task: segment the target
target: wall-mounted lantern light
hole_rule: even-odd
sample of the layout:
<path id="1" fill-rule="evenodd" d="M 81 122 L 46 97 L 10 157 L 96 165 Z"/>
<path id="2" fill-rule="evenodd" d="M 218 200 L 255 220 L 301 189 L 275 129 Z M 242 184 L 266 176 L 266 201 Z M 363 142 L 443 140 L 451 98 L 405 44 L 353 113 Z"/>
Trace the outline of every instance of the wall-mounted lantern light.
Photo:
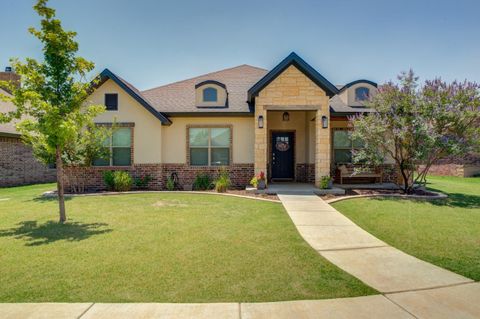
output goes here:
<path id="1" fill-rule="evenodd" d="M 264 126 L 264 119 L 262 115 L 261 114 L 258 118 L 258 128 L 262 129 Z"/>
<path id="2" fill-rule="evenodd" d="M 289 122 L 290 117 L 289 119 L 289 114 L 288 112 L 284 112 L 282 116 L 283 121 L 287 122 L 288 120 Z"/>
<path id="3" fill-rule="evenodd" d="M 326 116 L 322 116 L 322 128 L 326 129 L 327 127 L 328 129 L 328 118 Z"/>

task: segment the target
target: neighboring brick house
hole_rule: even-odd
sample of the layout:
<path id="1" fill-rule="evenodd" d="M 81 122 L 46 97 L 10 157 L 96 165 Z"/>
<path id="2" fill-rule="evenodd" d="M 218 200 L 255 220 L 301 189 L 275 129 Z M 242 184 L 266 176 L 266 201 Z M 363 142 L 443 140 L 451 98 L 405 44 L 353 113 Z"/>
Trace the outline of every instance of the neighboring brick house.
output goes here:
<path id="1" fill-rule="evenodd" d="M 243 65 L 207 74 L 140 92 L 132 85 L 107 69 L 99 75 L 99 81 L 89 99 L 89 104 L 106 104 L 107 111 L 96 118 L 97 123 L 107 124 L 115 122 L 121 126 L 108 143 L 112 154 L 110 159 L 96 161 L 92 167 L 67 167 L 66 185 L 79 184 L 87 189 L 96 190 L 105 188 L 101 174 L 106 170 L 125 170 L 135 177 L 149 175 L 154 178 L 149 188 L 164 189 L 167 178 L 175 172 L 182 186 L 189 188 L 198 174 L 205 171 L 214 177 L 222 166 L 230 172 L 233 187 L 244 188 L 253 176 L 261 171 L 265 172 L 269 181 L 283 181 L 306 182 L 319 184 L 321 177 L 335 172 L 337 165 L 351 162 L 351 150 L 358 146 L 349 139 L 347 115 L 373 111 L 363 106 L 363 101 L 376 91 L 376 84 L 367 80 L 361 80 L 337 87 L 332 84 L 296 54 L 292 53 L 270 71 L 247 65 Z M 386 163 L 385 181 L 397 181 L 398 177 L 391 164 Z"/>
<path id="2" fill-rule="evenodd" d="M 480 154 L 471 154 L 461 159 L 445 159 L 440 161 L 435 165 L 430 168 L 429 172 L 434 175 L 439 175 L 452 176 L 465 177 L 480 176 Z"/>
<path id="3" fill-rule="evenodd" d="M 20 136 L 15 127 L 14 123 L 0 124 L 0 187 L 23 185 L 37 183 L 51 182 L 55 180 L 56 173 L 55 169 L 49 168 L 35 159 L 32 153 L 32 149 L 23 143 Z M 18 76 L 10 71 L 6 72 L 0 72 L 0 80 L 11 80 L 18 81 Z M 13 104 L 0 101 L 0 112 L 7 112 L 14 109 Z M 0 94 L 9 95 L 9 93 L 0 89 Z"/>

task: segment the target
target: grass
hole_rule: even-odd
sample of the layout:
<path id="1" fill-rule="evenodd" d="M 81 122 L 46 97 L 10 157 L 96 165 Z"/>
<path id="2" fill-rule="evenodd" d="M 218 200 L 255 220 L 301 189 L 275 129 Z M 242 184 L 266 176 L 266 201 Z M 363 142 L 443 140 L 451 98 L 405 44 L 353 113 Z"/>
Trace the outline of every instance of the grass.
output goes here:
<path id="1" fill-rule="evenodd" d="M 480 178 L 465 178 L 430 176 L 428 187 L 433 190 L 441 191 L 449 195 L 449 199 L 430 202 L 391 198 L 375 199 L 358 199 L 348 200 L 336 203 L 333 206 L 367 231 L 395 247 L 419 258 L 455 272 L 475 280 L 480 280 Z"/>
<path id="2" fill-rule="evenodd" d="M 53 184 L 0 189 L 0 302 L 184 302 L 244 302 L 332 298 L 373 294 L 375 291 L 328 262 L 303 241 L 280 204 L 269 202 L 213 195 L 162 193 L 111 196 L 77 197 L 66 201 L 68 224 L 58 225 L 56 201 L 38 197 L 42 192 L 53 188 Z"/>

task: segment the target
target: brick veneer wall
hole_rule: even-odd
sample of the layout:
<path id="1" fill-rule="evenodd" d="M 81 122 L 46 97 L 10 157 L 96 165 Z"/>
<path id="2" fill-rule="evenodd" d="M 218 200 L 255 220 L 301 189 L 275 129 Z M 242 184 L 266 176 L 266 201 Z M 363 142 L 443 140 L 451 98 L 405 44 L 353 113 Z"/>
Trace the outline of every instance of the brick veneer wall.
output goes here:
<path id="1" fill-rule="evenodd" d="M 307 183 L 314 183 L 315 181 L 315 164 L 301 163 L 297 163 L 295 169 L 295 178 L 296 182 Z"/>
<path id="2" fill-rule="evenodd" d="M 432 165 L 429 170 L 429 174 L 446 176 L 450 176 L 467 177 L 480 172 L 480 155 L 470 154 L 461 159 L 444 159 L 439 161 L 436 165 Z"/>
<path id="3" fill-rule="evenodd" d="M 202 173 L 206 173 L 212 177 L 212 180 L 216 178 L 221 168 L 217 167 L 190 166 L 185 164 L 163 164 L 163 180 L 166 181 L 168 177 L 170 177 L 173 172 L 177 173 L 180 186 L 189 189 L 192 185 L 197 174 Z M 231 187 L 237 189 L 244 189 L 247 184 L 248 186 L 251 179 L 254 175 L 254 163 L 250 164 L 233 164 L 225 168 L 229 171 L 230 178 L 232 183 Z"/>
<path id="4" fill-rule="evenodd" d="M 19 138 L 9 137 L 0 137 L 0 187 L 24 185 L 29 184 L 51 182 L 56 180 L 56 169 L 50 169 L 45 165 L 35 159 L 31 147 L 23 143 Z"/>
<path id="5" fill-rule="evenodd" d="M 103 173 L 106 171 L 126 171 L 134 178 L 140 178 L 150 174 L 152 180 L 147 187 L 152 190 L 163 190 L 164 182 L 162 172 L 162 164 L 136 164 L 128 167 L 98 167 L 94 166 L 86 167 L 81 167 L 75 166 L 65 167 L 65 188 L 67 192 L 81 192 L 102 191 L 107 189 L 103 179 Z"/>
<path id="6" fill-rule="evenodd" d="M 180 187 L 190 188 L 197 174 L 202 173 L 208 173 L 213 179 L 217 177 L 221 167 L 200 167 L 190 166 L 186 164 L 136 164 L 130 167 L 65 167 L 65 186 L 67 192 L 81 192 L 102 191 L 107 189 L 103 180 L 103 172 L 110 170 L 120 170 L 129 172 L 133 178 L 142 177 L 148 174 L 153 178 L 147 189 L 156 190 L 164 190 L 167 178 L 174 172 L 178 175 Z M 226 167 L 229 172 L 232 183 L 232 188 L 239 189 L 243 189 L 249 184 L 250 180 L 253 176 L 254 168 L 254 164 L 234 164 Z"/>

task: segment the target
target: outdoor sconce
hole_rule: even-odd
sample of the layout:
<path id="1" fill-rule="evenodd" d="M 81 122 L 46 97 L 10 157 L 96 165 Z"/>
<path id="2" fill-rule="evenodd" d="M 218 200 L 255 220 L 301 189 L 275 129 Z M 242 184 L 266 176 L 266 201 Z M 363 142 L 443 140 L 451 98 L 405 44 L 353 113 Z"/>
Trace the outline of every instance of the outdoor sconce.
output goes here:
<path id="1" fill-rule="evenodd" d="M 284 112 L 282 116 L 283 121 L 287 122 L 288 120 L 289 122 L 289 114 L 288 112 Z"/>
<path id="2" fill-rule="evenodd" d="M 258 118 L 258 128 L 262 129 L 264 126 L 264 119 L 262 115 L 261 114 Z"/>
<path id="3" fill-rule="evenodd" d="M 322 128 L 326 129 L 327 127 L 328 129 L 328 118 L 326 116 L 322 116 Z"/>

